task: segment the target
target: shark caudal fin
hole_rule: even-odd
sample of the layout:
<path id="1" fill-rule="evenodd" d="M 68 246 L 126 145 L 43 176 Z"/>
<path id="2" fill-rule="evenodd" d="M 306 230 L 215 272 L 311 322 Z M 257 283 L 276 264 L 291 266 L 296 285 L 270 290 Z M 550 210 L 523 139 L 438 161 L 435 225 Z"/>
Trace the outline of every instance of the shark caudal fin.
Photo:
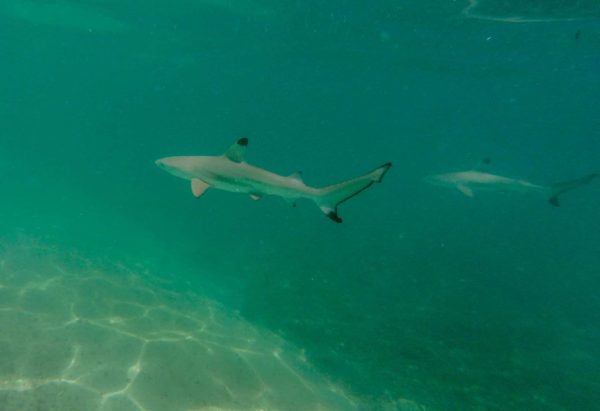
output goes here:
<path id="1" fill-rule="evenodd" d="M 560 206 L 559 196 L 566 192 L 588 184 L 594 180 L 595 178 L 600 176 L 600 174 L 596 173 L 592 173 L 578 179 L 571 180 L 554 184 L 550 186 L 551 191 L 550 196 L 548 200 L 550 204 L 556 207 Z"/>
<path id="2" fill-rule="evenodd" d="M 337 206 L 343 202 L 351 198 L 370 187 L 373 183 L 382 181 L 383 177 L 391 166 L 391 163 L 387 163 L 364 175 L 344 182 L 332 185 L 319 189 L 319 194 L 313 199 L 317 204 L 325 215 L 337 223 L 341 223 L 342 219 L 338 215 L 337 210 Z"/>

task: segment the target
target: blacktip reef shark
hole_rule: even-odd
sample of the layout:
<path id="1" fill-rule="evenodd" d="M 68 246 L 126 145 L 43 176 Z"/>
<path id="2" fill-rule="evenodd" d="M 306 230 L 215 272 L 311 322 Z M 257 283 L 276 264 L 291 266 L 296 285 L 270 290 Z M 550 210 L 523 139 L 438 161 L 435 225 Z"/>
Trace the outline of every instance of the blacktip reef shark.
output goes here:
<path id="1" fill-rule="evenodd" d="M 304 198 L 314 201 L 324 214 L 337 223 L 343 222 L 338 213 L 337 208 L 340 204 L 367 189 L 375 182 L 381 182 L 384 176 L 391 166 L 389 162 L 361 176 L 339 183 L 320 188 L 310 187 L 304 183 L 299 172 L 294 173 L 289 176 L 283 176 L 249 164 L 245 160 L 245 155 L 248 142 L 248 138 L 241 138 L 222 155 L 218 156 L 179 156 L 162 158 L 156 161 L 156 165 L 175 176 L 191 181 L 191 189 L 194 196 L 199 198 L 211 187 L 222 190 L 238 193 L 248 193 L 253 200 L 258 200 L 265 195 L 272 195 L 281 197 L 294 204 L 297 199 Z"/>
<path id="2" fill-rule="evenodd" d="M 560 206 L 559 196 L 566 192 L 578 188 L 591 182 L 600 174 L 592 173 L 580 178 L 549 185 L 542 185 L 533 183 L 525 180 L 506 177 L 492 174 L 475 169 L 473 170 L 454 172 L 430 176 L 425 178 L 426 181 L 435 185 L 455 188 L 468 197 L 474 197 L 474 191 L 483 190 L 496 191 L 535 192 L 547 196 L 549 204 L 557 207 Z M 482 163 L 489 164 L 490 160 L 486 158 Z"/>

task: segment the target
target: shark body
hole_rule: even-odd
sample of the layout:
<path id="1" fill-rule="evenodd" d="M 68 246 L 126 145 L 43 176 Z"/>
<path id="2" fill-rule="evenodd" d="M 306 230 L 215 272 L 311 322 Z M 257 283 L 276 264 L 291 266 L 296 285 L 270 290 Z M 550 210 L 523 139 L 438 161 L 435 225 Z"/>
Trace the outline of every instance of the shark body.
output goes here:
<path id="1" fill-rule="evenodd" d="M 506 177 L 492 174 L 476 170 L 471 170 L 434 175 L 426 178 L 428 182 L 437 185 L 455 188 L 468 197 L 474 197 L 474 191 L 482 190 L 524 192 L 535 192 L 547 196 L 549 203 L 555 206 L 560 206 L 558 196 L 573 189 L 580 187 L 589 183 L 599 175 L 595 173 L 589 174 L 581 178 L 567 181 L 550 185 L 542 185 L 533 183 L 525 180 Z"/>
<path id="2" fill-rule="evenodd" d="M 314 201 L 321 210 L 332 220 L 338 223 L 342 222 L 337 211 L 338 205 L 368 188 L 375 182 L 381 182 L 384 175 L 391 168 L 391 163 L 387 163 L 366 174 L 344 182 L 320 188 L 311 187 L 304 183 L 299 172 L 288 176 L 283 176 L 249 164 L 245 160 L 245 154 L 249 139 L 241 138 L 227 150 L 226 154 L 219 156 L 182 156 L 162 158 L 155 162 L 159 167 L 174 175 L 191 181 L 192 194 L 197 197 L 201 197 L 209 187 L 232 192 L 249 194 L 252 199 L 257 200 L 266 195 L 279 196 L 294 204 L 297 199 L 306 198 Z"/>

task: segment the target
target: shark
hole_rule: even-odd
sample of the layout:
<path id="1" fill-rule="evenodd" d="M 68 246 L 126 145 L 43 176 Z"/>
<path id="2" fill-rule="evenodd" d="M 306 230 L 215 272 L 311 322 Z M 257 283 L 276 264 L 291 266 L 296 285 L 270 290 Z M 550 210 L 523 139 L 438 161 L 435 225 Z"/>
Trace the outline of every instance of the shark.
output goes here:
<path id="1" fill-rule="evenodd" d="M 283 176 L 245 162 L 246 152 L 249 141 L 246 137 L 237 140 L 223 155 L 215 156 L 178 156 L 161 158 L 155 161 L 157 166 L 173 175 L 190 181 L 192 194 L 199 199 L 209 188 L 213 188 L 230 192 L 247 194 L 254 200 L 258 200 L 267 195 L 278 196 L 295 205 L 297 199 L 304 198 L 313 201 L 328 218 L 337 223 L 342 223 L 342 219 L 338 213 L 338 205 L 357 195 L 373 185 L 380 182 L 391 167 L 391 162 L 386 163 L 367 173 L 352 179 L 320 188 L 312 187 L 304 183 L 301 172 L 296 172 L 288 176 Z"/>
<path id="2" fill-rule="evenodd" d="M 530 192 L 539 193 L 546 196 L 550 204 L 556 207 L 560 206 L 559 196 L 567 192 L 590 183 L 600 174 L 596 173 L 591 173 L 579 178 L 548 185 L 537 184 L 526 180 L 507 177 L 493 174 L 475 169 L 473 170 L 461 171 L 435 175 L 430 176 L 425 178 L 426 181 L 435 185 L 448 187 L 457 189 L 462 193 L 468 197 L 474 197 L 474 191 L 482 190 L 495 191 Z M 484 163 L 489 164 L 489 159 L 485 159 Z"/>

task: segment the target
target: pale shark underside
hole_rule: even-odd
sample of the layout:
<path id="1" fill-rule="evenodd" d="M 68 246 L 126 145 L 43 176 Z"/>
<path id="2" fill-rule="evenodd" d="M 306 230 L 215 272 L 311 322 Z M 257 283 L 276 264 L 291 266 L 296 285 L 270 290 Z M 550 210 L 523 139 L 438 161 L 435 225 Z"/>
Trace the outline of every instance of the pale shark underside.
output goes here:
<path id="1" fill-rule="evenodd" d="M 171 174 L 191 181 L 191 188 L 194 196 L 201 197 L 208 188 L 214 188 L 232 192 L 249 194 L 252 199 L 257 200 L 266 195 L 272 195 L 281 197 L 293 203 L 300 198 L 304 198 L 314 201 L 319 208 L 332 220 L 338 223 L 342 222 L 337 211 L 338 205 L 365 190 L 376 182 L 381 182 L 384 175 L 391 168 L 391 163 L 387 163 L 366 174 L 346 181 L 321 188 L 316 188 L 306 185 L 303 181 L 299 172 L 288 176 L 282 176 L 261 168 L 253 166 L 245 162 L 245 154 L 248 143 L 248 138 L 241 138 L 227 150 L 226 154 L 219 156 L 182 156 L 162 158 L 156 161 L 157 165 Z"/>

